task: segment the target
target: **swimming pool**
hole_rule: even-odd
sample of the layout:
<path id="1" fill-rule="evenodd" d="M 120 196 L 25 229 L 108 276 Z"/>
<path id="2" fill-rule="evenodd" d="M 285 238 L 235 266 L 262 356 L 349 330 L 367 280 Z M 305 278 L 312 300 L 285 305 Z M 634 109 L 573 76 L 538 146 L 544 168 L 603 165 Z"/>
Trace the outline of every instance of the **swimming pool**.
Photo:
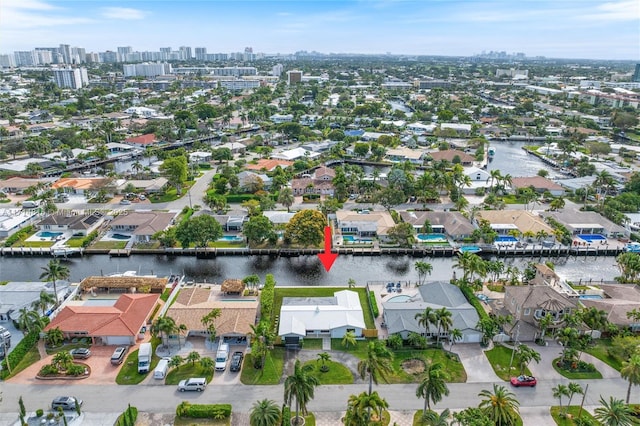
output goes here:
<path id="1" fill-rule="evenodd" d="M 596 294 L 591 294 L 589 295 L 585 294 L 583 295 L 579 295 L 579 299 L 598 300 L 602 299 L 604 298 L 600 295 Z"/>
<path id="2" fill-rule="evenodd" d="M 416 238 L 422 242 L 447 242 L 447 240 L 446 235 L 442 234 L 421 234 L 416 234 Z"/>
<path id="3" fill-rule="evenodd" d="M 54 232 L 46 231 L 42 231 L 38 233 L 37 232 L 36 236 L 42 238 L 55 238 L 64 234 L 61 232 Z"/>
<path id="4" fill-rule="evenodd" d="M 576 236 L 584 241 L 591 242 L 598 241 L 602 241 L 606 240 L 606 237 L 602 235 L 598 234 L 580 234 Z"/>
<path id="5" fill-rule="evenodd" d="M 218 241 L 233 242 L 240 242 L 244 241 L 243 237 L 232 235 L 224 235 L 224 236 L 218 239 Z"/>
<path id="6" fill-rule="evenodd" d="M 512 236 L 508 235 L 499 235 L 495 240 L 495 242 L 517 242 L 518 240 L 518 239 Z"/>
<path id="7" fill-rule="evenodd" d="M 111 234 L 111 238 L 118 240 L 127 240 L 131 238 L 131 236 L 122 234 L 115 233 L 117 234 Z"/>
<path id="8" fill-rule="evenodd" d="M 482 249 L 480 247 L 476 246 L 461 246 L 459 249 L 460 252 L 466 252 L 477 253 L 482 251 Z"/>
<path id="9" fill-rule="evenodd" d="M 343 236 L 343 241 L 349 243 L 365 242 L 368 243 L 372 242 L 372 239 L 362 238 L 350 235 L 347 235 Z"/>
<path id="10" fill-rule="evenodd" d="M 411 296 L 407 295 L 399 295 L 389 298 L 386 302 L 394 303 L 407 302 L 410 298 L 411 300 Z"/>

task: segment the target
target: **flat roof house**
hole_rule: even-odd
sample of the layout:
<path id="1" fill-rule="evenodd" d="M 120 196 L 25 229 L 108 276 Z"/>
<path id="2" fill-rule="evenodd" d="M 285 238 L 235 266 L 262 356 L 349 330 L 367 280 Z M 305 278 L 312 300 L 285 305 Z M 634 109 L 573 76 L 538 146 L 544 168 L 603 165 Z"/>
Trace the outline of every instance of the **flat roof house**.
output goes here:
<path id="1" fill-rule="evenodd" d="M 389 335 L 399 334 L 403 339 L 407 339 L 410 333 L 414 332 L 426 337 L 437 338 L 438 330 L 435 325 L 430 325 L 427 332 L 424 326 L 419 324 L 416 315 L 424 312 L 427 307 L 434 309 L 445 308 L 452 313 L 453 328 L 458 329 L 463 333 L 463 343 L 475 343 L 481 341 L 482 333 L 475 328 L 479 320 L 478 314 L 474 307 L 470 304 L 457 286 L 444 282 L 432 282 L 418 287 L 418 293 L 408 299 L 396 302 L 392 298 L 383 303 L 383 317 Z M 440 330 L 440 338 L 446 339 L 450 333 Z"/>
<path id="2" fill-rule="evenodd" d="M 488 210 L 484 211 L 478 211 L 478 217 L 487 220 L 494 231 L 501 235 L 508 235 L 511 230 L 516 230 L 522 233 L 530 231 L 535 234 L 541 231 L 546 232 L 548 236 L 553 236 L 553 229 L 545 223 L 543 219 L 525 210 Z"/>
<path id="3" fill-rule="evenodd" d="M 358 293 L 348 290 L 336 291 L 333 297 L 284 297 L 280 313 L 278 335 L 282 337 L 287 345 L 298 345 L 301 338 L 308 337 L 330 336 L 332 338 L 342 338 L 346 332 L 351 331 L 358 337 L 362 337 L 362 331 L 365 327 L 363 312 Z"/>
<path id="4" fill-rule="evenodd" d="M 560 212 L 540 212 L 541 217 L 550 217 L 562 224 L 574 235 L 585 234 L 600 234 L 608 237 L 629 236 L 629 231 L 623 227 L 616 224 L 607 219 L 596 212 L 586 211 L 577 211 L 565 210 Z"/>
<path id="5" fill-rule="evenodd" d="M 390 213 L 385 211 L 374 211 L 367 213 L 361 213 L 352 211 L 340 210 L 336 212 L 336 218 L 337 226 L 343 235 L 356 235 L 360 237 L 372 237 L 376 236 L 382 239 L 387 239 L 389 229 L 396 225 Z"/>

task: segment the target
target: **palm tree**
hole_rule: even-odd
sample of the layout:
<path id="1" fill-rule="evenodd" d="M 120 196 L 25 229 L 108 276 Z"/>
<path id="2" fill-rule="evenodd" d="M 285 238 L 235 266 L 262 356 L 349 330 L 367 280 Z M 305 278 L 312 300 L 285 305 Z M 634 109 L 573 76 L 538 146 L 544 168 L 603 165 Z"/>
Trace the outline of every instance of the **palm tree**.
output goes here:
<path id="1" fill-rule="evenodd" d="M 450 416 L 450 410 L 447 408 L 439 414 L 434 411 L 428 410 L 430 411 L 424 411 L 421 418 L 422 424 L 430 426 L 449 426 L 448 419 Z"/>
<path id="2" fill-rule="evenodd" d="M 558 398 L 559 401 L 560 411 L 562 411 L 562 398 L 566 396 L 568 398 L 570 394 L 568 386 L 563 384 L 558 384 L 556 387 L 552 388 L 553 396 L 554 398 Z"/>
<path id="3" fill-rule="evenodd" d="M 53 281 L 54 293 L 55 301 L 54 306 L 56 309 L 59 305 L 58 298 L 58 294 L 57 290 L 56 281 L 61 279 L 64 280 L 70 277 L 70 272 L 67 266 L 60 264 L 60 261 L 54 259 L 50 260 L 48 266 L 42 267 L 43 271 L 40 277 L 41 281 L 43 279 L 48 282 L 49 281 Z"/>
<path id="4" fill-rule="evenodd" d="M 41 310 L 43 316 L 45 316 L 47 308 L 56 301 L 53 295 L 43 290 L 39 294 L 39 299 L 32 303 L 32 308 L 37 310 Z"/>
<path id="5" fill-rule="evenodd" d="M 179 355 L 175 355 L 170 359 L 169 364 L 169 366 L 178 369 L 180 365 L 181 365 L 184 363 L 184 359 Z"/>
<path id="6" fill-rule="evenodd" d="M 618 399 L 611 396 L 608 403 L 601 395 L 600 400 L 601 407 L 596 408 L 594 411 L 594 417 L 605 426 L 630 426 L 634 424 L 634 420 L 631 409 L 622 399 Z"/>
<path id="7" fill-rule="evenodd" d="M 304 366 L 301 365 L 299 360 L 296 360 L 294 367 L 294 372 L 285 379 L 284 384 L 284 401 L 290 406 L 294 397 L 296 401 L 296 415 L 294 424 L 299 424 L 299 414 L 300 410 L 304 416 L 307 412 L 306 404 L 314 397 L 314 388 L 320 384 L 317 378 L 308 373 L 312 370 L 312 366 L 308 364 Z"/>
<path id="8" fill-rule="evenodd" d="M 201 318 L 201 322 L 206 328 L 209 334 L 209 341 L 215 341 L 216 333 L 215 320 L 220 317 L 221 313 L 221 308 L 213 308 L 209 313 L 205 315 Z"/>
<path id="9" fill-rule="evenodd" d="M 425 337 L 429 335 L 429 329 L 430 325 L 436 325 L 437 321 L 436 311 L 430 307 L 426 307 L 424 311 L 420 313 L 415 314 L 414 319 L 418 320 L 418 325 L 425 327 Z"/>
<path id="10" fill-rule="evenodd" d="M 329 368 L 326 364 L 330 359 L 330 354 L 326 352 L 323 352 L 318 354 L 318 361 L 320 361 L 322 365 L 320 370 L 323 372 L 328 372 Z"/>
<path id="11" fill-rule="evenodd" d="M 293 192 L 291 188 L 289 187 L 283 187 L 280 191 L 278 195 L 278 202 L 287 208 L 287 212 L 289 212 L 290 207 L 292 206 L 295 200 Z"/>
<path id="12" fill-rule="evenodd" d="M 539 363 L 541 359 L 540 353 L 531 348 L 524 344 L 518 346 L 516 351 L 516 355 L 519 359 L 520 375 L 523 375 L 526 368 L 528 364 L 532 361 Z"/>
<path id="13" fill-rule="evenodd" d="M 626 403 L 629 404 L 631 389 L 633 385 L 640 386 L 640 354 L 636 353 L 637 354 L 632 355 L 628 361 L 623 362 L 622 367 L 620 371 L 621 377 L 629 382 L 626 398 Z"/>
<path id="14" fill-rule="evenodd" d="M 436 404 L 442 400 L 444 396 L 449 396 L 449 391 L 446 382 L 450 378 L 444 369 L 443 364 L 437 362 L 428 366 L 425 372 L 425 374 L 416 390 L 416 396 L 425 400 L 423 412 L 425 413 L 429 410 L 431 410 L 430 401 Z"/>
<path id="15" fill-rule="evenodd" d="M 423 284 L 427 274 L 430 276 L 433 269 L 433 267 L 431 263 L 421 261 L 417 261 L 415 264 L 415 269 L 418 274 L 418 285 L 422 285 Z"/>
<path id="16" fill-rule="evenodd" d="M 191 351 L 187 356 L 186 360 L 192 363 L 192 366 L 194 366 L 196 361 L 198 361 L 200 358 L 201 357 L 199 352 L 195 351 Z"/>
<path id="17" fill-rule="evenodd" d="M 155 335 L 160 334 L 166 348 L 167 344 L 168 346 L 167 340 L 168 336 L 178 331 L 178 327 L 175 322 L 173 318 L 165 316 L 156 319 L 153 323 L 151 327 L 151 332 Z"/>
<path id="18" fill-rule="evenodd" d="M 483 390 L 477 395 L 483 398 L 478 407 L 498 426 L 505 426 L 515 424 L 516 420 L 519 416 L 519 403 L 514 394 L 501 385 L 493 384 L 493 393 L 488 390 Z"/>
<path id="19" fill-rule="evenodd" d="M 463 339 L 463 335 L 461 330 L 457 328 L 455 328 L 450 331 L 449 336 L 450 347 L 449 352 L 453 351 L 452 350 L 453 345 L 458 341 L 462 340 Z"/>
<path id="20" fill-rule="evenodd" d="M 249 420 L 250 422 L 250 426 L 279 426 L 280 422 L 280 410 L 277 404 L 273 400 L 263 399 L 263 400 L 255 402 L 252 407 Z"/>
<path id="21" fill-rule="evenodd" d="M 52 364 L 58 368 L 62 370 L 66 370 L 69 365 L 73 362 L 73 358 L 70 352 L 64 350 L 56 353 L 52 360 Z"/>
<path id="22" fill-rule="evenodd" d="M 363 392 L 359 395 L 350 395 L 348 402 L 348 407 L 344 419 L 344 426 L 368 426 L 374 419 L 372 413 L 376 416 L 378 420 L 382 419 L 384 413 L 388 408 L 388 403 L 375 392 L 370 394 Z"/>
<path id="23" fill-rule="evenodd" d="M 357 343 L 355 332 L 350 330 L 345 333 L 341 341 L 341 345 L 346 348 L 353 347 L 355 347 Z"/>
<path id="24" fill-rule="evenodd" d="M 64 339 L 64 335 L 62 331 L 61 331 L 59 327 L 57 327 L 47 331 L 45 334 L 45 341 L 48 342 L 51 347 L 56 347 L 60 345 L 63 341 Z"/>
<path id="25" fill-rule="evenodd" d="M 199 362 L 200 366 L 205 370 L 212 370 L 215 364 L 212 358 L 210 357 L 200 357 Z"/>
<path id="26" fill-rule="evenodd" d="M 577 394 L 582 395 L 584 392 L 583 388 L 578 383 L 574 382 L 570 382 L 567 386 L 569 393 L 569 399 L 567 405 L 567 411 L 569 406 L 571 406 L 571 402 L 574 395 Z"/>
<path id="27" fill-rule="evenodd" d="M 439 343 L 440 335 L 441 331 L 446 332 L 445 333 L 449 331 L 453 324 L 452 316 L 452 312 L 447 309 L 445 306 L 435 311 L 436 319 L 436 323 L 438 328 L 436 344 L 439 348 Z"/>
<path id="28" fill-rule="evenodd" d="M 386 381 L 387 376 L 393 372 L 393 368 L 391 362 L 393 355 L 386 347 L 382 341 L 376 340 L 377 341 L 372 341 L 368 344 L 366 357 L 358 363 L 357 369 L 362 379 L 365 379 L 368 374 L 369 378 L 369 394 L 372 394 L 372 386 L 374 382 L 377 386 L 379 383 L 379 379 L 381 378 Z"/>
<path id="29" fill-rule="evenodd" d="M 26 307 L 24 307 L 19 310 L 19 314 L 17 322 L 18 328 L 24 332 L 30 332 L 34 330 L 42 328 L 39 314 L 35 311 Z"/>

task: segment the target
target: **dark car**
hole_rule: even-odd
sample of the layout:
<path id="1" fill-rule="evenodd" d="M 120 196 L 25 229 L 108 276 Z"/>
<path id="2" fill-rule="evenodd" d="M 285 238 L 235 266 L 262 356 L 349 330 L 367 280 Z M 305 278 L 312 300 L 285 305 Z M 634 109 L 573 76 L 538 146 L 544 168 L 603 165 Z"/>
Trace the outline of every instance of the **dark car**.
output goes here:
<path id="1" fill-rule="evenodd" d="M 70 351 L 71 354 L 74 359 L 86 359 L 90 357 L 91 355 L 91 351 L 87 348 L 77 348 Z"/>
<path id="2" fill-rule="evenodd" d="M 241 351 L 237 351 L 232 354 L 231 360 L 230 371 L 235 372 L 240 371 L 240 370 L 242 366 L 243 356 L 244 356 L 242 352 Z"/>
<path id="3" fill-rule="evenodd" d="M 537 383 L 537 381 L 535 377 L 531 376 L 521 375 L 522 376 L 512 377 L 510 380 L 511 384 L 515 387 L 519 387 L 523 386 L 528 387 L 535 387 Z"/>
<path id="4" fill-rule="evenodd" d="M 75 397 L 71 396 L 59 396 L 54 399 L 51 404 L 52 411 L 58 410 L 59 406 L 64 410 L 72 410 L 76 409 L 76 403 L 82 407 L 83 401 Z"/>

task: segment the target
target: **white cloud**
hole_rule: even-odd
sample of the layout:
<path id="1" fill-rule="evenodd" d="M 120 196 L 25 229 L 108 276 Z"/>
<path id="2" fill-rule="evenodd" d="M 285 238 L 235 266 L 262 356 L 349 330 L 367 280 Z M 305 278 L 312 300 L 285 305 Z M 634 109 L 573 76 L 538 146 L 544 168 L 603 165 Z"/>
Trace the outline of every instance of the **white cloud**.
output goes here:
<path id="1" fill-rule="evenodd" d="M 75 25 L 92 22 L 91 19 L 84 17 L 75 17 L 68 14 L 65 10 L 37 0 L 23 0 L 19 2 L 2 2 L 0 8 L 0 25 L 3 31 L 12 30 L 24 30 L 36 28 Z"/>
<path id="2" fill-rule="evenodd" d="M 140 20 L 145 18 L 148 14 L 147 12 L 142 10 L 130 8 L 116 7 L 108 7 L 102 9 L 102 16 L 106 18 L 114 19 L 129 20 Z"/>
<path id="3" fill-rule="evenodd" d="M 603 3 L 597 6 L 594 12 L 577 15 L 577 18 L 583 20 L 594 20 L 603 23 L 614 21 L 640 21 L 640 3 L 636 0 L 622 0 Z"/>

